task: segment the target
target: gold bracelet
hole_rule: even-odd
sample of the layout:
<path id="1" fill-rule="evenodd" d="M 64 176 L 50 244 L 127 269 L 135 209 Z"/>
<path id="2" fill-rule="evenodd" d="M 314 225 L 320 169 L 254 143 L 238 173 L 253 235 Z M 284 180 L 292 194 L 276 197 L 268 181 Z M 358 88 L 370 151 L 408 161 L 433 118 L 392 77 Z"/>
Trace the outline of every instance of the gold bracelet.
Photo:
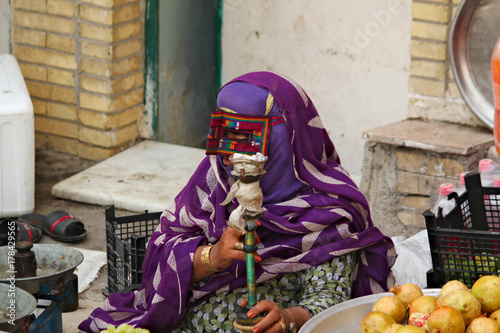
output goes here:
<path id="1" fill-rule="evenodd" d="M 210 252 L 213 246 L 214 245 L 211 245 L 204 248 L 201 253 L 201 261 L 202 263 L 205 268 L 206 269 L 211 272 L 218 272 L 222 270 L 223 269 L 218 269 L 213 266 L 210 260 Z"/>
<path id="2" fill-rule="evenodd" d="M 287 318 L 289 323 L 289 330 L 287 331 L 295 333 L 297 332 L 297 328 L 292 316 L 286 309 L 282 309 L 283 312 Z"/>

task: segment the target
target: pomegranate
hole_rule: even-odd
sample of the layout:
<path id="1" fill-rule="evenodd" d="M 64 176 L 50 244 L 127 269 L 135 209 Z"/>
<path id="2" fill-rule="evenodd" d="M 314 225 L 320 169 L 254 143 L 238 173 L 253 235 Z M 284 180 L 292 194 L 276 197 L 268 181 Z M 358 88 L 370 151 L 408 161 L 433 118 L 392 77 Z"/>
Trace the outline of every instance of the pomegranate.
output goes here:
<path id="1" fill-rule="evenodd" d="M 418 285 L 411 283 L 405 283 L 407 284 L 400 285 L 396 285 L 388 291 L 394 293 L 396 297 L 402 301 L 405 305 L 406 308 L 408 308 L 412 301 L 418 297 L 423 295 L 423 293 L 421 289 Z"/>
<path id="2" fill-rule="evenodd" d="M 482 317 L 473 320 L 467 328 L 466 333 L 500 333 L 500 329 L 496 321 L 493 319 Z"/>
<path id="3" fill-rule="evenodd" d="M 381 333 L 384 328 L 390 325 L 395 323 L 394 319 L 389 315 L 383 312 L 377 311 L 372 311 L 366 315 L 363 319 L 361 323 L 361 327 L 360 328 L 362 333 Z"/>
<path id="4" fill-rule="evenodd" d="M 426 331 L 418 327 L 410 325 L 407 325 L 400 328 L 395 332 L 398 333 L 422 333 L 426 332 Z"/>
<path id="5" fill-rule="evenodd" d="M 386 313 L 392 317 L 396 323 L 402 324 L 404 322 L 406 315 L 406 308 L 404 304 L 397 297 L 393 296 L 383 296 L 375 302 L 374 307 L 373 305 L 372 311 L 378 311 Z"/>
<path id="6" fill-rule="evenodd" d="M 462 316 L 459 311 L 452 307 L 448 306 L 443 306 L 438 308 L 430 314 L 427 322 L 427 326 L 428 332 L 433 333 L 465 333 L 465 325 L 464 320 Z"/>
<path id="7" fill-rule="evenodd" d="M 500 309 L 495 311 L 488 317 L 495 320 L 499 326 L 500 328 Z"/>
<path id="8" fill-rule="evenodd" d="M 416 326 L 420 328 L 423 328 L 427 323 L 430 313 L 425 314 L 417 312 L 415 312 L 408 316 L 408 324 L 411 325 Z"/>
<path id="9" fill-rule="evenodd" d="M 491 313 L 499 309 L 500 309 L 500 277 L 491 275 L 487 275 L 479 278 L 472 286 L 471 291 L 481 303 L 481 308 L 483 312 Z"/>
<path id="10" fill-rule="evenodd" d="M 453 280 L 446 282 L 442 287 L 436 303 L 437 307 L 439 307 L 442 305 L 441 302 L 444 298 L 449 292 L 457 289 L 461 289 L 469 291 L 469 288 L 462 282 L 458 280 Z"/>
<path id="11" fill-rule="evenodd" d="M 394 333 L 400 328 L 404 326 L 402 324 L 394 323 L 396 324 L 392 324 L 384 328 L 381 333 Z"/>
<path id="12" fill-rule="evenodd" d="M 436 303 L 437 298 L 436 296 L 428 295 L 423 295 L 425 296 L 420 296 L 411 302 L 409 309 L 409 316 L 413 313 L 429 314 L 437 308 Z"/>
<path id="13" fill-rule="evenodd" d="M 481 315 L 481 304 L 477 298 L 475 297 L 473 293 L 467 290 L 457 289 L 450 292 L 446 295 L 442 301 L 442 306 L 450 306 L 454 308 L 459 311 L 464 319 L 465 326 L 468 326 L 473 320 Z"/>

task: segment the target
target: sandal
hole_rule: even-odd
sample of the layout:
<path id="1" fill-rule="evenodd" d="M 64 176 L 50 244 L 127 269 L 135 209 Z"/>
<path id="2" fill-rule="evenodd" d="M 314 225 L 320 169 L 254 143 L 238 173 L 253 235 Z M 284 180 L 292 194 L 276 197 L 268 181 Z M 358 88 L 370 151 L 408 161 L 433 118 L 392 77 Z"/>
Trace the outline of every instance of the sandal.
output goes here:
<path id="1" fill-rule="evenodd" d="M 9 241 L 9 236 L 13 237 L 12 241 L 18 242 L 23 241 L 28 241 L 34 243 L 38 243 L 42 235 L 42 231 L 39 227 L 31 225 L 12 219 L 4 219 L 0 221 L 0 246 L 8 245 Z"/>
<path id="2" fill-rule="evenodd" d="M 46 216 L 39 214 L 27 214 L 19 217 L 19 221 L 34 226 L 41 227 L 43 232 L 43 233 L 56 240 L 62 242 L 76 242 L 85 239 L 87 235 L 87 231 L 83 223 L 67 212 L 63 210 L 60 210 L 53 212 Z"/>

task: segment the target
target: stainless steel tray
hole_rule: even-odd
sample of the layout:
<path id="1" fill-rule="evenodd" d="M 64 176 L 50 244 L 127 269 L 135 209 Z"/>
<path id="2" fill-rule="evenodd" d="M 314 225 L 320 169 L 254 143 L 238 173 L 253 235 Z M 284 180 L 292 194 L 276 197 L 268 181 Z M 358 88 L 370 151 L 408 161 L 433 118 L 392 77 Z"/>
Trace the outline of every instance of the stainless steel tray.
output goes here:
<path id="1" fill-rule="evenodd" d="M 391 296 L 395 294 L 391 293 L 380 293 L 353 299 L 334 306 L 323 311 L 312 318 L 300 329 L 299 333 L 329 333 L 333 332 L 338 333 L 359 333 L 361 321 L 371 310 L 378 299 L 384 296 Z M 432 295 L 437 297 L 442 289 L 423 289 L 424 295 Z"/>
<path id="2" fill-rule="evenodd" d="M 22 289 L 17 287 L 14 288 L 10 285 L 4 284 L 0 284 L 0 306 L 0 332 L 14 332 L 21 326 L 25 318 L 37 308 L 37 301 L 34 296 Z M 8 307 L 13 304 L 15 305 L 15 318 L 11 323 L 10 311 Z"/>
<path id="3" fill-rule="evenodd" d="M 35 254 L 37 262 L 37 276 L 26 278 L 16 278 L 16 286 L 28 292 L 33 295 L 45 294 L 53 289 L 66 285 L 71 279 L 75 268 L 83 262 L 84 257 L 81 252 L 73 248 L 56 244 L 34 244 L 32 250 Z M 11 268 L 9 262 L 9 247 L 3 245 L 0 249 L 0 283 L 10 284 Z"/>
<path id="4" fill-rule="evenodd" d="M 464 100 L 471 109 L 488 127 L 493 128 L 494 120 L 494 112 L 493 95 L 490 64 L 492 52 L 497 40 L 500 36 L 500 0 L 462 0 L 457 9 L 450 31 L 448 44 L 451 63 L 457 84 Z"/>

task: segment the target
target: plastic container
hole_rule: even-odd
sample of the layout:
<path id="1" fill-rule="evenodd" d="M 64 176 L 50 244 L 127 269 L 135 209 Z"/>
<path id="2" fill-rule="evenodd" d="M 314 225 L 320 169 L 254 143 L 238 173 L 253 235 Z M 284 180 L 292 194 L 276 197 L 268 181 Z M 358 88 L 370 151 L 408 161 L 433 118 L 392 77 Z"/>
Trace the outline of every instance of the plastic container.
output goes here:
<path id="1" fill-rule="evenodd" d="M 492 54 L 491 63 L 492 82 L 494 99 L 494 106 L 495 110 L 494 119 L 494 134 L 496 151 L 500 156 L 500 37 L 495 46 Z"/>
<path id="2" fill-rule="evenodd" d="M 494 187 L 496 188 L 500 188 L 500 177 L 498 177 L 494 179 Z"/>
<path id="3" fill-rule="evenodd" d="M 483 159 L 479 161 L 479 167 L 478 167 L 481 178 L 481 183 L 483 187 L 494 187 L 494 179 L 500 176 L 500 166 L 491 159 Z"/>
<path id="4" fill-rule="evenodd" d="M 428 236 L 433 268 L 427 272 L 427 288 L 439 288 L 450 280 L 460 280 L 470 287 L 482 275 L 500 275 L 500 219 L 499 215 L 500 209 L 500 188 L 488 187 L 482 187 L 479 173 L 471 173 L 465 174 L 466 192 L 456 198 L 456 207 L 446 216 L 435 216 L 429 209 L 423 213 L 425 219 Z"/>
<path id="5" fill-rule="evenodd" d="M 108 287 L 102 290 L 104 295 L 125 291 L 129 291 L 137 289 L 141 283 L 143 274 L 142 267 L 147 244 L 152 234 L 156 229 L 159 223 L 162 212 L 148 213 L 147 210 L 144 214 L 116 217 L 114 206 L 109 206 L 105 208 L 106 222 L 106 232 L 108 279 Z"/>
<path id="6" fill-rule="evenodd" d="M 435 215 L 439 214 L 439 210 L 441 207 L 441 212 L 443 216 L 446 216 L 455 206 L 455 199 L 450 199 L 449 200 L 448 195 L 454 192 L 456 192 L 454 187 L 453 184 L 449 183 L 445 183 L 440 185 L 440 192 L 439 197 L 432 211 Z"/>
<path id="7" fill-rule="evenodd" d="M 33 212 L 34 208 L 34 122 L 33 106 L 20 69 L 16 60 L 11 54 L 0 54 L 0 217 L 16 217 L 20 215 Z"/>
<path id="8" fill-rule="evenodd" d="M 465 175 L 469 172 L 462 172 L 460 175 L 460 183 L 459 187 L 456 191 L 458 195 L 462 195 L 466 190 L 465 183 L 465 178 L 464 180 Z"/>

